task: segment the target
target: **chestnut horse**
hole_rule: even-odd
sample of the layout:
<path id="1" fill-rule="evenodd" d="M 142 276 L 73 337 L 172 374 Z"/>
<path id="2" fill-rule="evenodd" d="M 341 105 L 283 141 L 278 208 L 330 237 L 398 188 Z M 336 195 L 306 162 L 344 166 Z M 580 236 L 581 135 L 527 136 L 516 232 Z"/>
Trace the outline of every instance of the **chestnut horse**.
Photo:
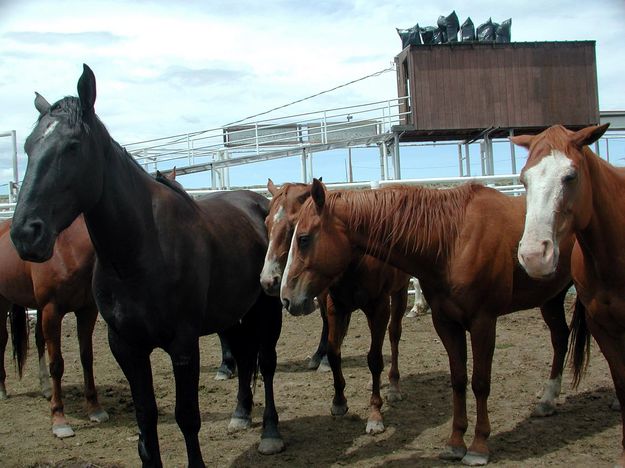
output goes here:
<path id="1" fill-rule="evenodd" d="M 443 190 L 420 187 L 397 186 L 371 191 L 327 193 L 322 184 L 314 180 L 310 198 L 303 206 L 295 229 L 281 286 L 283 305 L 295 314 L 304 313 L 310 306 L 310 301 L 363 253 L 373 255 L 419 278 L 425 296 L 431 308 L 434 326 L 444 345 L 449 357 L 453 395 L 453 415 L 452 432 L 441 458 L 453 460 L 463 459 L 466 464 L 486 464 L 489 457 L 487 441 L 490 431 L 487 406 L 495 341 L 497 316 L 539 306 L 550 329 L 554 353 L 551 374 L 539 412 L 552 405 L 559 391 L 568 338 L 568 329 L 564 315 L 563 300 L 570 283 L 569 258 L 572 242 L 561 246 L 560 266 L 551 280 L 538 282 L 528 277 L 516 261 L 516 249 L 523 227 L 525 200 L 520 197 L 508 197 L 493 189 L 474 184 Z M 467 452 L 464 437 L 468 424 L 466 410 L 467 361 L 466 330 L 470 334 L 473 356 L 472 388 L 477 401 L 477 417 L 474 440 Z"/>
<path id="2" fill-rule="evenodd" d="M 354 260 L 343 275 L 332 280 L 328 291 L 321 292 L 318 296 L 319 307 L 326 309 L 328 328 L 328 343 L 327 356 L 333 375 L 335 393 L 331 410 L 332 415 L 339 416 L 346 414 L 348 407 L 344 393 L 345 383 L 341 366 L 341 344 L 346 335 L 352 311 L 360 308 L 366 314 L 371 336 L 371 342 L 367 360 L 372 377 L 372 392 L 370 400 L 370 411 L 365 432 L 373 434 L 385 431 L 381 412 L 382 400 L 380 393 L 380 375 L 384 366 L 382 348 L 386 329 L 390 316 L 389 335 L 391 346 L 391 367 L 388 375 L 390 386 L 388 397 L 390 402 L 402 399 L 399 384 L 398 354 L 402 317 L 406 310 L 409 276 L 369 256 Z M 311 184 L 287 183 L 278 188 L 269 180 L 267 187 L 273 197 L 270 206 L 270 210 L 265 222 L 269 235 L 269 245 L 260 279 L 263 287 L 268 294 L 278 295 L 283 271 L 285 267 L 294 228 L 302 205 L 310 196 Z"/>
<path id="3" fill-rule="evenodd" d="M 144 467 L 162 467 L 157 429 L 158 410 L 153 386 L 150 353 L 159 346 L 171 356 L 176 392 L 175 418 L 184 436 L 189 467 L 205 466 L 198 439 L 201 422 L 198 398 L 198 387 L 200 366 L 199 339 L 201 335 L 223 331 L 230 341 L 239 372 L 238 403 L 230 423 L 233 429 L 249 426 L 253 401 L 251 382 L 258 364 L 263 377 L 265 390 L 265 407 L 259 452 L 274 453 L 285 448 L 278 429 L 278 418 L 273 396 L 273 381 L 276 365 L 275 346 L 280 333 L 282 314 L 280 301 L 264 294 L 258 281 L 267 245 L 267 235 L 264 224 L 269 202 L 265 197 L 247 190 L 213 194 L 195 202 L 188 194 L 165 179 L 155 180 L 112 138 L 95 113 L 96 85 L 94 73 L 85 64 L 78 85 L 78 97 L 65 97 L 51 106 L 39 95 L 34 103 L 40 114 L 34 129 L 25 144 L 28 163 L 11 230 L 11 237 L 21 258 L 40 263 L 50 258 L 55 238 L 82 212 L 97 255 L 93 278 L 93 290 L 98 309 L 107 323 L 110 348 L 130 384 L 139 430 L 138 452 Z"/>
<path id="4" fill-rule="evenodd" d="M 625 466 L 625 259 L 625 237 L 625 170 L 614 167 L 594 154 L 588 146 L 598 140 L 608 128 L 607 124 L 600 126 L 592 126 L 573 132 L 561 126 L 554 126 L 535 136 L 523 135 L 511 138 L 513 142 L 528 149 L 529 155 L 520 179 L 527 189 L 527 211 L 525 228 L 518 250 L 519 260 L 529 275 L 538 278 L 550 277 L 562 253 L 558 246 L 562 239 L 574 235 L 577 241 L 571 257 L 571 273 L 582 308 L 577 308 L 574 318 L 574 338 L 576 342 L 574 359 L 576 384 L 585 365 L 584 348 L 588 349 L 588 329 L 596 340 L 609 366 L 620 406 L 624 434 L 618 466 Z"/>
<path id="5" fill-rule="evenodd" d="M 64 371 L 64 362 L 61 351 L 61 325 L 64 315 L 70 311 L 75 311 L 81 363 L 83 368 L 85 395 L 89 420 L 96 422 L 108 421 L 108 414 L 100 407 L 94 382 L 92 336 L 98 312 L 92 293 L 91 284 L 95 255 L 82 215 L 57 237 L 52 257 L 44 263 L 33 263 L 21 260 L 9 236 L 10 220 L 3 221 L 0 225 L 0 320 L 0 329 L 6 333 L 6 312 L 11 302 L 22 307 L 14 306 L 11 313 L 25 315 L 25 307 L 37 310 L 36 340 L 39 353 L 39 375 L 43 395 L 51 397 L 52 433 L 60 438 L 73 436 L 74 432 L 65 417 L 62 398 L 61 381 Z M 51 392 L 47 369 L 45 370 L 44 341 L 48 351 L 50 375 L 53 379 Z M 0 378 L 0 393 L 4 385 L 4 367 L 2 359 Z M 0 340 L 0 356 L 4 355 L 6 340 Z M 19 351 L 20 355 L 25 357 L 25 351 Z M 14 341 L 23 342 L 14 336 Z"/>

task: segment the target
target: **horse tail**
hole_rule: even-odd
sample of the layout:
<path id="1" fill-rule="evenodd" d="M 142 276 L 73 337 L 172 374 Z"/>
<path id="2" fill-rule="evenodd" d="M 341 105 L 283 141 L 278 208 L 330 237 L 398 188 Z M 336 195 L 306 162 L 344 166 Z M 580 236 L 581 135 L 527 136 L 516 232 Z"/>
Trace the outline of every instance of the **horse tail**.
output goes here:
<path id="1" fill-rule="evenodd" d="M 28 351 L 28 336 L 29 332 L 27 312 L 25 308 L 16 304 L 12 304 L 9 313 L 13 351 L 13 358 L 17 367 L 18 375 L 21 380 L 22 374 Z"/>
<path id="2" fill-rule="evenodd" d="M 587 326 L 585 314 L 586 309 L 579 299 L 577 298 L 575 302 L 574 311 L 570 326 L 571 332 L 571 340 L 569 346 L 569 363 L 573 370 L 573 378 L 572 387 L 577 388 L 588 366 L 590 355 L 590 334 Z"/>

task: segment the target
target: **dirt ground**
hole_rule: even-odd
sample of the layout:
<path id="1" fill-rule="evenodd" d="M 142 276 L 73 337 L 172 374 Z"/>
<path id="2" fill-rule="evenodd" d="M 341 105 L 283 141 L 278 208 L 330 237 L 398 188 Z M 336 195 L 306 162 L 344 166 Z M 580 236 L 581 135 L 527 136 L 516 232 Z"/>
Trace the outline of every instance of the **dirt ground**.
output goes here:
<path id="1" fill-rule="evenodd" d="M 450 431 L 451 395 L 446 354 L 433 328 L 430 315 L 404 319 L 404 329 L 400 349 L 403 401 L 383 407 L 386 431 L 376 436 L 365 435 L 369 396 L 366 360 L 369 336 L 364 314 L 356 312 L 342 350 L 349 411 L 345 417 L 331 417 L 332 374 L 307 371 L 305 363 L 316 346 L 321 324 L 318 312 L 306 317 L 285 316 L 282 334 L 278 346 L 278 369 L 276 377 L 276 400 L 287 450 L 276 456 L 262 456 L 255 451 L 259 441 L 263 398 L 262 387 L 257 388 L 253 427 L 244 433 L 228 434 L 227 427 L 236 396 L 236 380 L 219 382 L 212 379 L 221 354 L 216 336 L 202 338 L 202 367 L 200 397 L 203 424 L 199 437 L 207 466 L 257 467 L 344 466 L 450 466 L 436 458 Z M 490 444 L 492 451 L 491 466 L 610 466 L 620 451 L 621 431 L 618 414 L 608 409 L 613 396 L 612 384 L 605 361 L 593 342 L 590 370 L 577 391 L 570 390 L 571 374 L 567 369 L 556 415 L 539 420 L 530 416 L 547 376 L 552 353 L 547 330 L 536 309 L 502 317 L 499 322 L 489 405 L 492 429 Z M 132 467 L 140 465 L 136 447 L 137 433 L 130 390 L 108 347 L 105 323 L 99 318 L 94 335 L 96 381 L 103 406 L 111 415 L 110 421 L 98 425 L 87 421 L 82 396 L 82 374 L 78 355 L 74 316 L 70 313 L 63 323 L 64 385 L 66 413 L 77 435 L 65 440 L 55 439 L 51 432 L 47 401 L 39 395 L 33 333 L 30 356 L 23 381 L 17 381 L 7 352 L 7 387 L 11 397 L 0 403 L 0 467 L 54 466 L 59 467 Z M 174 390 L 170 362 L 164 352 L 156 350 L 152 359 L 159 413 L 159 433 L 164 466 L 186 466 L 184 440 L 174 420 Z M 469 391 L 469 432 L 472 436 L 475 413 L 474 399 Z M 390 357 L 388 342 L 385 346 L 386 370 Z"/>

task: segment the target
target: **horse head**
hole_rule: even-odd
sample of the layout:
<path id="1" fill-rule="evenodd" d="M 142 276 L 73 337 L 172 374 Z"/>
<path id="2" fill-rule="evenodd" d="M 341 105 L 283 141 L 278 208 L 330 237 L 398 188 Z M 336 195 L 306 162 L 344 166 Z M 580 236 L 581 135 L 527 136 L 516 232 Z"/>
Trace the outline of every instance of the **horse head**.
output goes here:
<path id="1" fill-rule="evenodd" d="M 599 126 L 590 126 L 575 132 L 568 130 L 561 126 L 552 126 L 536 136 L 524 135 L 510 138 L 512 142 L 529 150 L 528 160 L 521 172 L 520 179 L 527 191 L 527 207 L 525 227 L 519 246 L 518 253 L 519 261 L 528 274 L 535 278 L 547 278 L 554 274 L 559 260 L 559 244 L 565 238 L 572 235 L 575 229 L 584 227 L 588 224 L 592 211 L 592 194 L 588 175 L 587 156 L 591 151 L 586 147 L 599 139 L 607 129 L 609 124 Z"/>
<path id="2" fill-rule="evenodd" d="M 269 178 L 267 187 L 272 196 L 268 215 L 265 222 L 269 238 L 269 244 L 260 278 L 261 285 L 267 294 L 278 296 L 283 272 L 285 268 L 291 241 L 300 210 L 304 202 L 310 197 L 311 185 L 300 183 L 285 183 L 278 189 Z"/>
<path id="3" fill-rule="evenodd" d="M 89 66 L 85 65 L 78 83 L 78 97 L 66 97 L 51 105 L 40 95 L 36 93 L 35 106 L 40 113 L 35 127 L 25 141 L 25 150 L 28 156 L 27 168 L 19 196 L 11 229 L 11 237 L 21 258 L 37 262 L 47 261 L 52 255 L 54 243 L 59 233 L 68 226 L 82 212 L 88 211 L 98 200 L 101 194 L 103 175 L 103 159 L 99 140 L 108 134 L 96 116 L 94 106 L 96 95 L 95 77 Z"/>
<path id="4" fill-rule="evenodd" d="M 293 315 L 305 315 L 313 311 L 313 298 L 332 284 L 346 270 L 352 259 L 352 250 L 345 225 L 337 218 L 332 215 L 332 208 L 329 204 L 325 187 L 319 180 L 314 179 L 311 187 L 310 198 L 305 201 L 302 207 L 295 227 L 281 284 L 280 295 L 284 306 Z"/>

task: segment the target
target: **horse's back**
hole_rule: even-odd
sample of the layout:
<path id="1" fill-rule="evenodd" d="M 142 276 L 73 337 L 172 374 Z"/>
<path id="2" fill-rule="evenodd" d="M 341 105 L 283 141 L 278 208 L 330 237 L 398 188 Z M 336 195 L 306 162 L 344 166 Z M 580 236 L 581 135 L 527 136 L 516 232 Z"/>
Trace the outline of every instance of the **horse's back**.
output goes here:
<path id="1" fill-rule="evenodd" d="M 213 225 L 216 221 L 228 229 L 242 229 L 249 234 L 252 233 L 260 239 L 262 239 L 266 249 L 267 239 L 267 235 L 264 223 L 266 217 L 269 211 L 269 201 L 264 196 L 248 190 L 238 190 L 234 191 L 219 192 L 206 195 L 196 200 L 202 211 Z M 249 233 L 247 227 L 253 229 Z"/>

